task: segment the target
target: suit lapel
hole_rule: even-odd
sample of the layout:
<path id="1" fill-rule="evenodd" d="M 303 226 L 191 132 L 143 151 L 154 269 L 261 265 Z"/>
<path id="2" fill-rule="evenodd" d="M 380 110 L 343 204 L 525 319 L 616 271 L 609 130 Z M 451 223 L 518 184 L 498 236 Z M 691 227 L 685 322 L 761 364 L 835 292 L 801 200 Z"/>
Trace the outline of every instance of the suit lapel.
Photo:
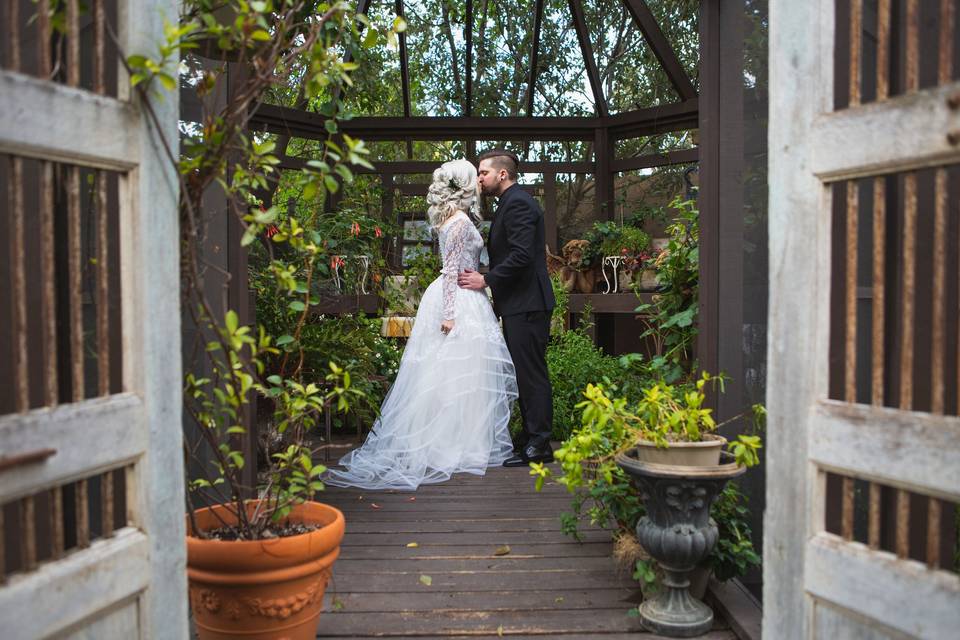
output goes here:
<path id="1" fill-rule="evenodd" d="M 488 244 L 491 242 L 494 235 L 494 230 L 499 230 L 503 223 L 502 219 L 503 217 L 502 212 L 505 211 L 507 202 L 516 194 L 513 193 L 514 189 L 512 186 L 511 189 L 506 192 L 499 198 L 494 216 L 494 220 L 491 228 L 490 237 L 488 240 Z"/>

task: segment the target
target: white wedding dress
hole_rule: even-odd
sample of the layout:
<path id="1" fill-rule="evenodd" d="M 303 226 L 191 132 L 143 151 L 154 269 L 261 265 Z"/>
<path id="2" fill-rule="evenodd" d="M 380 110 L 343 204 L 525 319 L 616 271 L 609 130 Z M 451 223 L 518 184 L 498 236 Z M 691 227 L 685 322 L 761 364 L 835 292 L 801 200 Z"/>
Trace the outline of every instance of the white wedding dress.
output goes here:
<path id="1" fill-rule="evenodd" d="M 440 276 L 426 289 L 419 306 L 414 327 L 403 354 L 398 375 L 381 408 L 381 414 L 363 445 L 340 459 L 341 468 L 331 469 L 323 478 L 326 484 L 374 489 L 415 490 L 419 485 L 446 481 L 455 473 L 483 474 L 488 466 L 500 465 L 513 451 L 508 428 L 512 403 L 518 397 L 514 367 L 497 320 L 485 292 L 458 288 L 457 277 L 463 269 L 478 269 L 483 239 L 467 215 L 459 211 L 440 227 L 439 236 L 443 267 Z M 441 323 L 446 319 L 454 319 L 454 329 L 446 336 L 441 331 Z"/>

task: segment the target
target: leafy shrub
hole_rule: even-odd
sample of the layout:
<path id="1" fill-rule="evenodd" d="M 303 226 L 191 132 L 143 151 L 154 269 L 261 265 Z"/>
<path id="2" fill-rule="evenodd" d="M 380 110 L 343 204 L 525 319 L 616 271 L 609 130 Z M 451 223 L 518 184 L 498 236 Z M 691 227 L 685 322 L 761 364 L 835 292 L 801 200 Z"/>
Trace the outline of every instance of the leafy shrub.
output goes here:
<path id="1" fill-rule="evenodd" d="M 625 372 L 618 358 L 604 353 L 587 334 L 584 327 L 568 330 L 553 338 L 547 349 L 547 362 L 553 393 L 553 427 L 552 438 L 559 440 L 565 440 L 580 422 L 581 411 L 575 407 L 583 398 L 583 390 L 588 384 L 605 379 L 618 380 Z"/>

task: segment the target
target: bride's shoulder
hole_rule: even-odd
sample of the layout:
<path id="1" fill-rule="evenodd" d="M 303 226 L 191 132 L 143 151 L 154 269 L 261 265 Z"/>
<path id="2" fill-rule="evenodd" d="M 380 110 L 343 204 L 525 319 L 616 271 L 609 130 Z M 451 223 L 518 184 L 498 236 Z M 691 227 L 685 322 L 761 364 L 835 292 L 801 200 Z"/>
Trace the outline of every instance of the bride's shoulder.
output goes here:
<path id="1" fill-rule="evenodd" d="M 470 222 L 469 216 L 465 213 L 461 211 L 457 211 L 443 222 L 439 227 L 439 231 L 443 232 L 451 230 L 451 229 L 463 226 L 463 222 Z"/>

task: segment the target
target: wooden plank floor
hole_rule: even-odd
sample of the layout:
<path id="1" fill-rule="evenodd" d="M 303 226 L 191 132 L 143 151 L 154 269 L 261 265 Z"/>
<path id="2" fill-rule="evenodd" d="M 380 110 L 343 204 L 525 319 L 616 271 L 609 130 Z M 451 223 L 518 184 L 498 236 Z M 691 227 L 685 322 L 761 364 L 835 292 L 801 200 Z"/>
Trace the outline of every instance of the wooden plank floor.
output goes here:
<path id="1" fill-rule="evenodd" d="M 629 576 L 618 572 L 612 560 L 609 534 L 596 528 L 587 531 L 582 544 L 560 533 L 558 515 L 569 507 L 569 496 L 561 486 L 551 483 L 538 495 L 527 470 L 495 468 L 484 476 L 460 475 L 443 484 L 423 487 L 416 492 L 377 492 L 330 488 L 319 498 L 341 509 L 346 516 L 347 531 L 328 591 L 318 633 L 321 638 L 365 638 L 382 637 L 433 638 L 561 637 L 567 640 L 598 637 L 611 640 L 660 637 L 643 632 L 639 619 L 627 613 L 641 598 Z M 733 640 L 736 636 L 719 620 L 706 640 Z"/>

